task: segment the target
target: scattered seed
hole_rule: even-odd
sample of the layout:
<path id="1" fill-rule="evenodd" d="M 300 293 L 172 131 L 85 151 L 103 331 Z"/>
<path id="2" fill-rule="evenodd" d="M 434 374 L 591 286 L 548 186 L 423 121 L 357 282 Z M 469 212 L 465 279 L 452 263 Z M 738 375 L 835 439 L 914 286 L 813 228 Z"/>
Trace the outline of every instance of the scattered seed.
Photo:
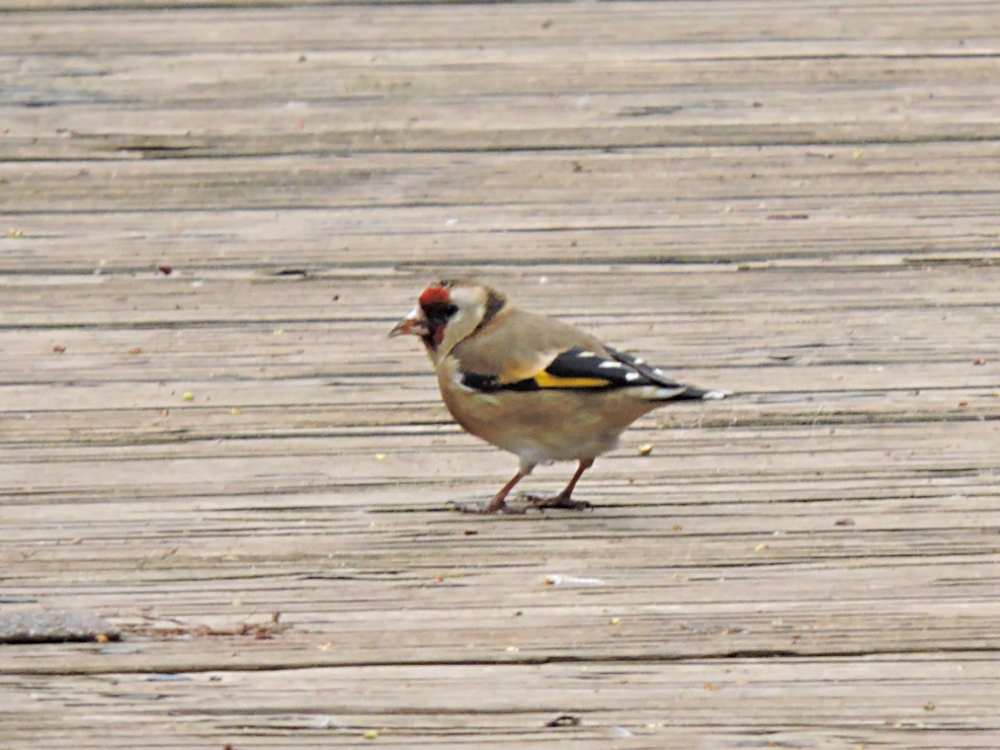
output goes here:
<path id="1" fill-rule="evenodd" d="M 566 714 L 563 714 L 545 723 L 544 727 L 551 728 L 570 726 L 576 726 L 580 725 L 581 721 L 580 717 Z"/>

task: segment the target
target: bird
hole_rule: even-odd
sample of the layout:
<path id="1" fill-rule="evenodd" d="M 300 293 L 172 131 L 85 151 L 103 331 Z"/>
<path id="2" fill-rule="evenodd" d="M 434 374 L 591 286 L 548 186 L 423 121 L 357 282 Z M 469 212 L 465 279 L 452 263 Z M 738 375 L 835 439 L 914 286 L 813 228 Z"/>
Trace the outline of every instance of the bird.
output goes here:
<path id="1" fill-rule="evenodd" d="M 572 494 L 583 473 L 593 465 L 596 457 L 615 448 L 621 433 L 638 418 L 654 409 L 676 401 L 720 399 L 730 394 L 716 390 L 706 390 L 678 382 L 642 359 L 611 348 L 593 336 L 561 320 L 518 308 L 502 293 L 470 277 L 437 281 L 422 291 L 414 308 L 391 329 L 389 336 L 415 335 L 421 340 L 436 371 L 441 396 L 452 417 L 467 432 L 519 457 L 518 472 L 487 502 L 454 506 L 459 510 L 472 513 L 522 513 L 526 510 L 507 505 L 508 494 L 538 465 L 561 461 L 578 461 L 576 472 L 562 491 L 550 498 L 527 497 L 534 507 L 582 510 L 593 506 L 572 499 Z"/>

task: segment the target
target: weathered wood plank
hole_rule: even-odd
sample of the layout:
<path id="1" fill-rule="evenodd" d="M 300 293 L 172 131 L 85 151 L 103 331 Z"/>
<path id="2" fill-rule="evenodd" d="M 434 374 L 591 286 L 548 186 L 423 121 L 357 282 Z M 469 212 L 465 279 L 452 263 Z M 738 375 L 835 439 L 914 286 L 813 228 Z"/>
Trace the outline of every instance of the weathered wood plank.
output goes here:
<path id="1" fill-rule="evenodd" d="M 19 698 L 9 716 L 18 735 L 49 739 L 87 725 L 96 712 L 119 714 L 126 705 L 133 721 L 104 724 L 106 746 L 126 746 L 139 724 L 153 722 L 171 728 L 150 746 L 179 748 L 182 742 L 206 742 L 222 735 L 241 747 L 320 747 L 362 744 L 365 730 L 377 730 L 379 744 L 471 747 L 501 743 L 505 747 L 533 747 L 544 742 L 572 742 L 574 747 L 700 747 L 719 748 L 768 743 L 822 747 L 853 747 L 863 740 L 892 748 L 939 747 L 942 734 L 956 737 L 955 748 L 990 748 L 993 723 L 979 734 L 963 717 L 976 714 L 991 715 L 996 696 L 996 664 L 969 653 L 946 661 L 922 656 L 848 664 L 832 661 L 775 663 L 771 661 L 699 662 L 670 665 L 547 665 L 528 668 L 474 665 L 444 670 L 434 667 L 340 669 L 333 682 L 325 669 L 297 670 L 290 690 L 288 673 L 249 672 L 187 675 L 184 683 L 150 682 L 147 675 L 110 675 L 100 678 L 20 678 L 15 684 Z M 58 720 L 37 709 L 38 701 L 24 700 L 30 693 L 69 704 Z M 563 713 L 582 719 L 577 727 L 545 728 L 545 724 Z M 515 696 L 523 689 L 538 697 L 531 710 L 522 710 Z M 474 682 L 488 686 L 483 696 L 473 696 L 457 686 Z M 719 723 L 718 716 L 733 716 L 732 725 Z M 871 703 L 879 704 L 871 720 Z M 629 721 L 619 718 L 628 709 Z"/>
<path id="2" fill-rule="evenodd" d="M 794 38 L 819 44 L 849 41 L 903 45 L 927 41 L 950 42 L 950 49 L 962 54 L 973 41 L 993 42 L 1000 29 L 990 0 L 958 0 L 943 7 L 937 0 L 883 0 L 876 4 L 855 0 L 841 0 L 837 2 L 784 0 L 763 5 L 729 0 L 711 5 L 691 0 L 662 6 L 627 1 L 608 8 L 559 3 L 491 4 L 394 4 L 381 7 L 365 3 L 319 8 L 278 8 L 268 2 L 264 7 L 179 9 L 173 13 L 163 13 L 159 5 L 143 12 L 141 4 L 115 3 L 115 8 L 101 13 L 11 13 L 3 41 L 44 50 L 46 42 L 62 52 L 74 44 L 87 55 L 94 52 L 92 33 L 97 30 L 106 35 L 102 48 L 110 54 L 120 54 L 123 48 L 143 47 L 151 52 L 180 48 L 185 50 L 241 52 L 253 43 L 265 43 L 278 50 L 330 46 L 420 49 L 420 43 L 431 48 L 475 48 L 478 44 L 514 41 L 530 49 L 598 42 L 619 46 L 626 53 L 637 44 L 676 40 L 690 43 L 711 40 L 744 43 Z M 42 37 L 24 37 L 25 26 L 44 26 Z M 117 21 L 139 17 L 145 22 L 138 28 Z M 6 0 L 5 8 L 15 9 L 14 0 Z"/>
<path id="3" fill-rule="evenodd" d="M 0 748 L 401 746 L 764 747 L 995 748 L 998 687 L 1000 365 L 997 83 L 1000 21 L 991 2 L 921 0 L 550 4 L 229 4 L 8 0 L 0 30 L 0 609 L 89 608 L 123 628 L 125 642 L 0 647 Z M 511 475 L 514 459 L 465 436 L 447 417 L 420 346 L 384 338 L 430 277 L 481 273 L 530 308 L 559 315 L 696 383 L 739 392 L 729 401 L 650 414 L 592 469 L 578 491 L 596 510 L 495 519 L 455 515 L 445 503 L 486 497 Z M 567 466 L 540 467 L 525 490 L 561 487 Z M 580 718 L 577 726 L 545 726 L 564 712 Z"/>
<path id="4" fill-rule="evenodd" d="M 452 232 L 462 232 L 474 215 L 468 209 L 493 204 L 530 228 L 526 206 L 551 205 L 549 216 L 532 216 L 534 222 L 580 221 L 580 208 L 588 206 L 595 191 L 615 195 L 613 204 L 597 210 L 590 225 L 605 228 L 627 227 L 630 219 L 643 226 L 683 229 L 728 206 L 735 220 L 759 219 L 794 209 L 810 214 L 785 228 L 810 227 L 818 219 L 827 223 L 846 220 L 861 211 L 904 212 L 926 221 L 960 212 L 973 217 L 998 190 L 997 143 L 937 143 L 926 147 L 915 164 L 910 147 L 898 144 L 872 145 L 860 149 L 834 145 L 701 148 L 660 148 L 621 152 L 441 154 L 359 154 L 277 158 L 263 161 L 247 157 L 224 160 L 186 157 L 177 163 L 152 160 L 9 162 L 2 166 L 4 214 L 30 216 L 60 211 L 115 214 L 150 210 L 151 199 L 158 210 L 189 211 L 197 218 L 203 209 L 330 211 L 365 208 L 369 215 L 392 211 L 429 220 L 446 206 L 461 212 Z M 936 196 L 934 205 L 921 205 L 919 197 Z"/>
<path id="5" fill-rule="evenodd" d="M 996 79 L 997 33 L 989 3 L 951 4 L 944 24 L 938 3 L 889 3 L 874 10 L 858 3 L 843 3 L 830 15 L 828 4 L 787 3 L 767 12 L 722 2 L 711 9 L 697 2 L 660 5 L 621 3 L 612 10 L 569 5 L 280 8 L 183 10 L 170 14 L 127 9 L 103 13 L 16 13 L 0 29 L 0 47 L 10 55 L 5 65 L 13 120 L 0 145 L 8 158 L 222 155 L 413 150 L 472 150 L 787 143 L 971 140 L 996 140 L 996 117 L 988 114 Z M 728 10 L 742 18 L 740 27 L 717 22 Z M 101 56 L 93 56 L 93 38 L 102 38 Z M 15 55 L 35 55 L 26 67 Z M 108 110 L 119 112 L 109 129 Z"/>

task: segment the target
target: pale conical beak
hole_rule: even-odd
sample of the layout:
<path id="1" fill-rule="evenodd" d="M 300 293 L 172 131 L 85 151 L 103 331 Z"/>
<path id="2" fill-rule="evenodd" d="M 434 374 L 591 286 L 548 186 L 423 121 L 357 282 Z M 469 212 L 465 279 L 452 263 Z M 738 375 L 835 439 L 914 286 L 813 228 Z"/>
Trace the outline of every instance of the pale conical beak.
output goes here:
<path id="1" fill-rule="evenodd" d="M 427 322 L 419 306 L 414 308 L 406 317 L 399 321 L 389 334 L 390 338 L 408 334 L 422 336 L 428 334 Z"/>

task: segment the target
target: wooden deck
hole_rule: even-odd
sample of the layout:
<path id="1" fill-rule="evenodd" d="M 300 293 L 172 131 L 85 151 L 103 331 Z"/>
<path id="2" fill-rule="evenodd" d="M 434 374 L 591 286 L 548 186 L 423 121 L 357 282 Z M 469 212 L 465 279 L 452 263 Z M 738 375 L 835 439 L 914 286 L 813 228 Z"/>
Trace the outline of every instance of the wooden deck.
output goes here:
<path id="1" fill-rule="evenodd" d="M 995 0 L 784 1 L 456 5 L 108 0 L 2 0 L 0 29 L 0 612 L 90 609 L 124 629 L 122 642 L 0 646 L 0 748 L 535 748 L 934 748 L 1000 748 L 1000 22 Z M 595 511 L 481 519 L 449 512 L 446 502 L 488 497 L 512 472 L 516 461 L 462 433 L 444 412 L 426 359 L 415 343 L 384 338 L 428 280 L 452 272 L 484 276 L 529 308 L 562 316 L 696 384 L 738 392 L 727 402 L 662 410 L 639 422 L 578 488 Z M 557 489 L 573 467 L 540 468 L 526 489 Z"/>

